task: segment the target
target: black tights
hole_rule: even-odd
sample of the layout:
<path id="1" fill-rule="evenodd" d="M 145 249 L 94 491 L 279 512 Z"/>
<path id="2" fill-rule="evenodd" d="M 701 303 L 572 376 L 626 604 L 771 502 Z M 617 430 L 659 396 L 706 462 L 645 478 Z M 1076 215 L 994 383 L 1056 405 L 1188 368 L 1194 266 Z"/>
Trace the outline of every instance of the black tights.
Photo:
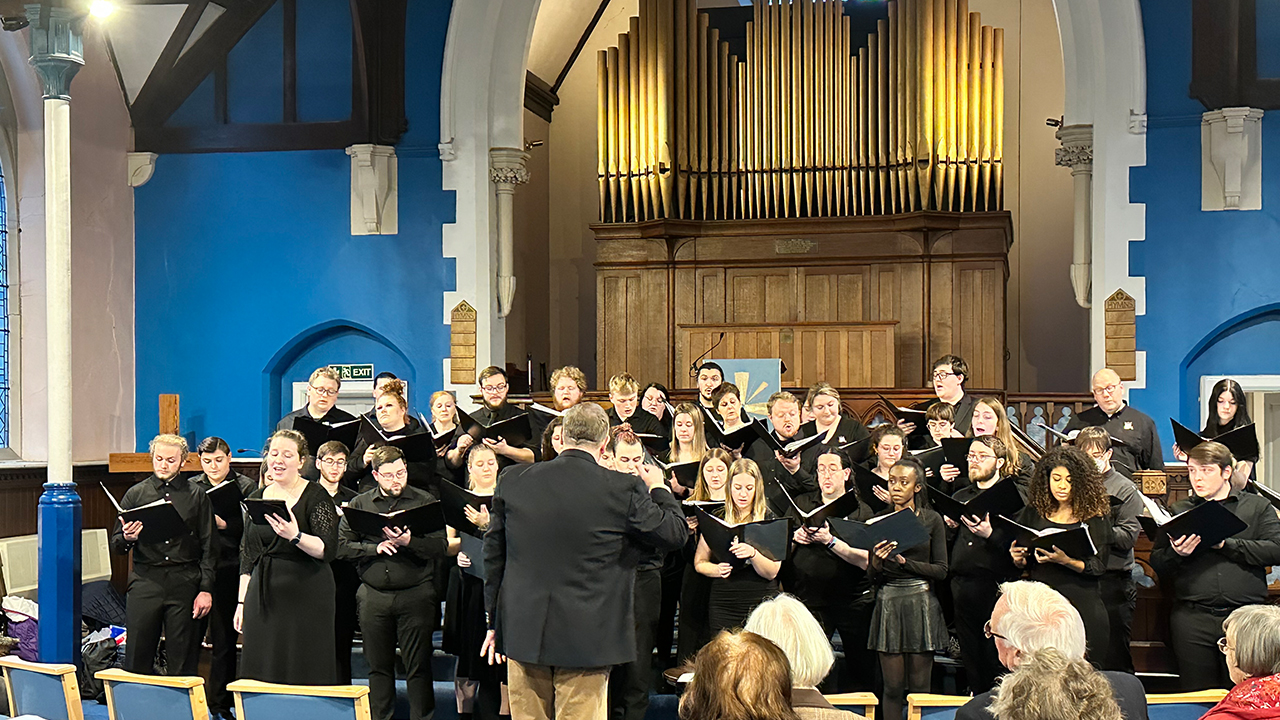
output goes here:
<path id="1" fill-rule="evenodd" d="M 911 693 L 925 693 L 930 690 L 933 658 L 933 652 L 921 653 L 893 654 L 881 652 L 879 656 L 883 676 L 884 690 L 882 696 L 882 712 L 885 720 L 901 720 L 906 702 L 906 694 Z"/>

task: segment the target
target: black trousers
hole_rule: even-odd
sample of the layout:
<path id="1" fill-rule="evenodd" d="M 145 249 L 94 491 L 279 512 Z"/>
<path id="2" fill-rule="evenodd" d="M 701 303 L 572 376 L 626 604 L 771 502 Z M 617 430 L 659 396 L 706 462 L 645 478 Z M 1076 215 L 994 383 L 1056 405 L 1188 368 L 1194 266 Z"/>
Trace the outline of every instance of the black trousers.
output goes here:
<path id="1" fill-rule="evenodd" d="M 676 614 L 682 590 L 682 583 L 686 564 L 682 548 L 667 554 L 661 573 L 661 606 L 655 641 L 659 666 L 665 669 L 676 665 L 672 656 Z"/>
<path id="2" fill-rule="evenodd" d="M 1133 674 L 1134 670 L 1130 647 L 1133 620 L 1136 604 L 1136 586 L 1131 572 L 1109 570 L 1100 579 L 1099 589 L 1109 617 L 1110 641 L 1107 652 L 1107 670 L 1119 671 Z"/>
<path id="3" fill-rule="evenodd" d="M 369 667 L 370 707 L 373 720 L 391 720 L 396 700 L 396 651 L 398 643 L 405 668 L 411 720 L 431 720 L 435 710 L 431 661 L 435 598 L 433 582 L 428 581 L 414 587 L 400 590 L 382 591 L 363 583 L 357 592 L 364 651 Z"/>
<path id="4" fill-rule="evenodd" d="M 1004 672 L 994 641 L 985 637 L 984 627 L 990 617 L 999 595 L 998 580 L 965 576 L 953 576 L 950 583 L 951 593 L 956 610 L 955 619 L 955 635 L 959 643 L 969 689 L 976 695 L 989 691 L 994 687 L 996 679 Z"/>
<path id="5" fill-rule="evenodd" d="M 844 671 L 830 692 L 870 692 L 876 690 L 879 671 L 879 661 L 877 653 L 867 648 L 875 596 L 873 592 L 869 592 L 842 607 L 830 607 L 819 609 L 814 613 L 829 639 L 838 631 L 842 643 L 845 663 Z"/>
<path id="6" fill-rule="evenodd" d="M 205 626 L 212 649 L 209 680 L 205 689 L 211 714 L 230 711 L 234 708 L 233 695 L 226 690 L 226 685 L 237 678 L 237 644 L 239 635 L 234 628 L 234 616 L 238 600 L 239 566 L 235 564 L 217 567 L 212 595 L 212 609 L 201 626 L 200 636 L 205 637 Z"/>
<path id="7" fill-rule="evenodd" d="M 126 647 L 125 670 L 139 674 L 155 674 L 155 662 L 162 631 L 166 641 L 167 675 L 193 676 L 197 674 L 200 645 L 199 621 L 192 617 L 194 600 L 199 592 L 200 572 L 198 565 L 154 566 L 135 564 L 128 586 L 126 613 L 128 636 Z"/>
<path id="8" fill-rule="evenodd" d="M 357 593 L 361 585 L 358 573 L 353 565 L 346 561 L 334 561 L 331 565 L 334 576 L 336 593 L 335 598 L 335 647 L 339 684 L 350 684 L 352 677 L 352 650 L 355 632 L 359 628 L 357 601 Z"/>
<path id="9" fill-rule="evenodd" d="M 649 704 L 649 694 L 653 678 L 653 651 L 662 602 L 662 578 L 660 569 L 638 570 L 635 577 L 634 594 L 634 615 L 636 635 L 636 659 L 632 662 L 617 666 L 609 675 L 609 698 L 610 716 L 616 720 L 644 720 Z"/>
<path id="10" fill-rule="evenodd" d="M 679 603 L 679 613 L 677 643 L 677 663 L 685 663 L 692 664 L 693 657 L 710 639 L 711 634 L 708 614 L 711 579 L 696 572 L 692 562 L 687 562 L 683 575 Z"/>
<path id="11" fill-rule="evenodd" d="M 1215 644 L 1224 636 L 1222 625 L 1230 610 L 1210 610 L 1176 601 L 1170 615 L 1170 630 L 1174 654 L 1178 665 L 1182 690 L 1188 692 L 1208 689 L 1231 688 L 1233 684 L 1230 678 L 1224 655 Z"/>

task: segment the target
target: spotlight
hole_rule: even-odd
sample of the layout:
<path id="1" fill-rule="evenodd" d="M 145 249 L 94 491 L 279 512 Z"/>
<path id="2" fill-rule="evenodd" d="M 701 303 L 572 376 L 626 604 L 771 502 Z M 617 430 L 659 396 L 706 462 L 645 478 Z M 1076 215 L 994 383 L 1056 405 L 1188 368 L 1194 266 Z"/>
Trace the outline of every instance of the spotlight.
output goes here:
<path id="1" fill-rule="evenodd" d="M 90 13 L 94 18 L 103 19 L 109 16 L 114 12 L 116 8 L 114 4 L 108 0 L 92 0 L 90 7 Z"/>

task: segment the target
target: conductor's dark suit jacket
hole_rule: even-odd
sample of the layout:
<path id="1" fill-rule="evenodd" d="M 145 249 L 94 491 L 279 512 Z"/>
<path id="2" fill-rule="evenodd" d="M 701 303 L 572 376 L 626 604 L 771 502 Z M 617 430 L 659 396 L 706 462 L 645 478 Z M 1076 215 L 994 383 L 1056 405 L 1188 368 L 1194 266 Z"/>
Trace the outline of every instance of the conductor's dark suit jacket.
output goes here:
<path id="1" fill-rule="evenodd" d="M 486 608 L 496 627 L 500 652 L 521 663 L 574 668 L 601 667 L 634 661 L 633 589 L 638 544 L 666 553 L 681 548 L 689 535 L 680 505 L 665 487 L 648 492 L 640 478 L 601 468 L 588 453 L 570 448 L 551 461 L 510 467 L 501 474 L 492 503 L 490 526 L 484 539 Z"/>

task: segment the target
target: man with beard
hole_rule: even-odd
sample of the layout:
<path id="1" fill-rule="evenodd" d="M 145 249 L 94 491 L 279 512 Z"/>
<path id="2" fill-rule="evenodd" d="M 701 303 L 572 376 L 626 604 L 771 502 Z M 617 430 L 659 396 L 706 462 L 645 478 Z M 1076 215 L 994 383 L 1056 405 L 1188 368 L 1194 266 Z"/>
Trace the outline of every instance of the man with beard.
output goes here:
<path id="1" fill-rule="evenodd" d="M 552 406 L 555 411 L 562 413 L 582 400 L 587 389 L 587 380 L 584 373 L 577 367 L 570 365 L 559 368 L 552 372 L 550 379 L 552 391 Z M 540 441 L 546 433 L 546 429 L 557 416 L 533 407 L 530 407 L 530 418 L 532 437 Z M 537 461 L 543 460 L 540 446 L 534 448 Z"/>
<path id="2" fill-rule="evenodd" d="M 748 445 L 747 456 L 757 464 L 765 481 L 767 498 L 770 510 L 780 517 L 788 513 L 791 507 L 780 488 L 793 497 L 805 493 L 810 493 L 818 489 L 814 469 L 821 446 L 816 442 L 800 452 L 788 455 L 776 449 L 773 444 L 761 439 Z M 767 408 L 774 438 L 781 446 L 798 439 L 801 426 L 800 403 L 791 392 L 781 391 L 773 394 L 768 400 Z"/>
<path id="3" fill-rule="evenodd" d="M 429 718 L 435 713 L 431 662 L 435 596 L 433 577 L 448 545 L 443 529 L 426 536 L 414 536 L 409 529 L 384 529 L 381 538 L 356 534 L 345 517 L 340 521 L 338 558 L 355 560 L 362 582 L 357 594 L 364 653 L 368 662 L 372 717 L 376 720 L 390 720 L 394 711 L 397 645 L 406 670 L 411 719 L 418 720 Z M 385 515 L 437 502 L 428 492 L 408 485 L 408 473 L 402 452 L 394 446 L 375 447 L 370 463 L 378 486 L 352 499 L 347 507 Z"/>
<path id="4" fill-rule="evenodd" d="M 971 691 L 976 694 L 985 693 L 994 687 L 996 679 L 1003 671 L 996 647 L 983 628 L 998 598 L 1001 584 L 1015 579 L 1022 573 L 1014 566 L 1008 549 L 1012 539 L 999 532 L 993 533 L 990 515 L 982 518 L 964 517 L 959 525 L 949 518 L 944 520 L 955 533 L 950 555 L 951 593 L 955 609 L 955 630 Z M 970 484 L 956 491 L 953 499 L 966 503 L 998 482 L 1013 482 L 1007 475 L 1010 467 L 1006 445 L 995 436 L 980 436 L 971 442 L 968 457 Z"/>
<path id="5" fill-rule="evenodd" d="M 155 437 L 150 444 L 154 475 L 132 486 L 119 502 L 122 510 L 130 510 L 165 499 L 169 500 L 186 525 L 184 531 L 167 540 L 142 540 L 143 525 L 141 521 L 117 522 L 111 538 L 112 550 L 119 554 L 133 553 L 126 612 L 129 641 L 126 645 L 125 670 L 140 674 L 155 674 L 155 662 L 162 629 L 166 639 L 167 675 L 196 675 L 200 646 L 199 623 L 210 611 L 218 556 L 214 519 L 210 501 L 203 490 L 179 475 L 189 450 L 186 441 L 180 436 L 164 434 Z"/>
<path id="6" fill-rule="evenodd" d="M 473 419 L 487 426 L 519 416 L 523 411 L 507 402 L 509 384 L 504 370 L 496 366 L 490 366 L 481 371 L 478 378 L 482 396 L 482 407 L 471 414 Z M 515 463 L 532 463 L 536 460 L 535 451 L 538 442 L 532 438 L 523 445 L 517 446 L 509 445 L 503 437 L 496 440 L 485 438 L 484 443 L 493 449 L 498 458 L 500 467 L 504 468 Z"/>

